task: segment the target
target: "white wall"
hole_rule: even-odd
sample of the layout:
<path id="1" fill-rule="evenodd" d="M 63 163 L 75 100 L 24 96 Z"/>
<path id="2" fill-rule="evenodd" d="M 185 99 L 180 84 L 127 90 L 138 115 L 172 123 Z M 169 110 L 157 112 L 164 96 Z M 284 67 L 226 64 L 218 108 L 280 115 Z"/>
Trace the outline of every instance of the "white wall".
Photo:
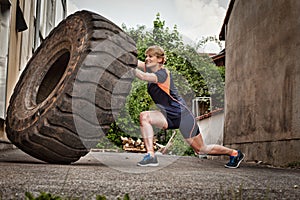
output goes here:
<path id="1" fill-rule="evenodd" d="M 9 29 L 10 9 L 10 5 L 5 4 L 0 4 L 0 118 L 4 119 L 5 117 L 5 112 L 6 104 L 5 106 L 6 96 L 6 81 L 7 71 L 8 53 Z"/>
<path id="2" fill-rule="evenodd" d="M 211 116 L 211 117 L 198 121 L 198 124 L 200 128 L 201 133 L 205 143 L 208 144 L 218 144 L 223 145 L 223 138 L 224 118 L 224 114 L 223 112 Z"/>

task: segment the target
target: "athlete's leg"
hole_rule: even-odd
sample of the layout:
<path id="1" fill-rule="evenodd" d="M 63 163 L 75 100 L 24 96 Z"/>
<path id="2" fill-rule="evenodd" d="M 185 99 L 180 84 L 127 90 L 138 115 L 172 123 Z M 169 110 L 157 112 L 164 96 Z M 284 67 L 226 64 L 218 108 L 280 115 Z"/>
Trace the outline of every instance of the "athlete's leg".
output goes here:
<path id="1" fill-rule="evenodd" d="M 152 157 L 154 154 L 153 141 L 154 135 L 153 126 L 155 126 L 159 128 L 164 128 L 164 129 L 168 127 L 168 125 L 167 121 L 165 117 L 161 112 L 157 111 L 145 111 L 140 113 L 140 128 L 143 139 L 144 142 L 146 147 L 147 153 L 150 153 Z"/>
<path id="2" fill-rule="evenodd" d="M 186 112 L 182 114 L 180 126 L 180 130 L 183 136 L 186 140 L 188 144 L 192 147 L 195 152 L 195 153 L 200 154 L 223 155 L 232 155 L 233 153 L 237 153 L 237 151 L 228 148 L 220 145 L 214 144 L 216 145 L 206 145 L 203 140 L 202 136 L 200 132 L 200 129 L 192 113 L 188 110 L 186 110 Z"/>
<path id="3" fill-rule="evenodd" d="M 204 142 L 201 134 L 198 134 L 198 135 L 191 138 L 187 138 L 186 140 L 188 144 L 192 147 L 195 152 L 195 153 L 199 154 L 218 155 L 231 155 L 237 151 L 220 145 L 214 144 L 210 145 L 206 145 Z"/>

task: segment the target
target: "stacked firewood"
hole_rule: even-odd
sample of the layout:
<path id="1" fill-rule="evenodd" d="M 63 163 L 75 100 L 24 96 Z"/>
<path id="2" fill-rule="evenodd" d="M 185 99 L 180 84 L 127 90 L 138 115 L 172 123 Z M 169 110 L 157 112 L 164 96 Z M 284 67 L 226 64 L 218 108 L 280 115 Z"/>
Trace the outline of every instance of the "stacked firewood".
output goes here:
<path id="1" fill-rule="evenodd" d="M 122 137 L 121 135 L 121 138 L 123 146 L 123 150 L 133 152 L 137 152 L 144 153 L 146 152 L 146 148 L 144 142 L 140 139 L 135 140 L 130 137 Z M 158 150 L 160 145 L 157 144 L 155 139 L 153 143 L 154 149 L 154 150 Z"/>
<path id="2" fill-rule="evenodd" d="M 133 152 L 137 152 L 144 153 L 146 152 L 146 148 L 144 143 L 141 139 L 137 139 L 136 141 L 129 137 L 122 137 L 121 135 L 121 138 L 123 146 L 123 150 Z M 165 146 L 157 143 L 157 139 L 155 138 L 153 142 L 153 144 L 154 150 L 163 154 L 167 154 L 168 152 L 168 148 L 172 145 L 174 137 L 175 137 L 176 133 L 176 131 L 173 131 L 172 135 L 168 142 Z"/>

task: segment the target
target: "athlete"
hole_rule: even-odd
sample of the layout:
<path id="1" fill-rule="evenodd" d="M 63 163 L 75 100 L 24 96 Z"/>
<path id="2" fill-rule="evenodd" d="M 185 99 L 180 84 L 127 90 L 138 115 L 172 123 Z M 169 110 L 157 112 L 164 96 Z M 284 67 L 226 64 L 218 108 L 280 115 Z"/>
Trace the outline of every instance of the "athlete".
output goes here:
<path id="1" fill-rule="evenodd" d="M 204 142 L 195 118 L 186 105 L 185 101 L 179 95 L 173 81 L 172 76 L 169 71 L 164 66 L 166 59 L 164 51 L 160 46 L 150 46 L 145 52 L 146 57 L 145 62 L 138 61 L 138 67 L 135 71 L 136 78 L 148 82 L 148 92 L 151 97 L 159 109 L 160 110 L 146 111 L 140 112 L 140 130 L 146 147 L 147 153 L 142 160 L 138 162 L 138 166 L 158 166 L 159 164 L 156 156 L 154 152 L 153 143 L 154 134 L 153 127 L 154 126 L 161 129 L 179 129 L 187 143 L 192 147 L 196 154 L 221 155 L 230 155 L 230 161 L 224 166 L 228 168 L 238 168 L 241 162 L 244 158 L 244 154 L 239 150 L 232 149 L 219 145 L 206 145 Z"/>

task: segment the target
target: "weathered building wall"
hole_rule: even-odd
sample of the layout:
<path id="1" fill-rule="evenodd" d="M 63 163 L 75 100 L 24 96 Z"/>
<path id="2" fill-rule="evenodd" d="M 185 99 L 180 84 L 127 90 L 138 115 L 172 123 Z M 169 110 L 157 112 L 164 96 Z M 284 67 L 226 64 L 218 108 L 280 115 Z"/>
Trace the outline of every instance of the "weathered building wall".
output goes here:
<path id="1" fill-rule="evenodd" d="M 67 6 L 70 1 L 62 0 L 46 0 L 42 1 L 30 0 L 0 0 L 0 150 L 1 148 L 1 142 L 7 142 L 8 140 L 5 133 L 5 126 L 4 128 L 6 113 L 6 109 L 9 103 L 9 101 L 19 77 L 33 53 L 40 43 L 59 22 L 64 19 L 67 15 L 75 12 L 74 7 L 70 2 L 70 5 L 74 8 L 67 10 Z M 24 19 L 27 29 L 25 29 L 23 24 L 19 23 L 20 18 Z M 24 29 L 20 30 L 20 24 L 22 25 Z M 19 7 L 21 12 L 17 12 Z"/>
<path id="2" fill-rule="evenodd" d="M 236 0 L 233 5 L 228 22 L 226 24 L 226 71 L 224 144 L 230 146 L 242 149 L 247 154 L 247 160 L 258 160 L 275 165 L 286 165 L 290 163 L 300 161 L 300 61 L 299 57 L 300 47 L 300 17 L 299 13 L 300 7 L 300 1 L 296 0 Z"/>

